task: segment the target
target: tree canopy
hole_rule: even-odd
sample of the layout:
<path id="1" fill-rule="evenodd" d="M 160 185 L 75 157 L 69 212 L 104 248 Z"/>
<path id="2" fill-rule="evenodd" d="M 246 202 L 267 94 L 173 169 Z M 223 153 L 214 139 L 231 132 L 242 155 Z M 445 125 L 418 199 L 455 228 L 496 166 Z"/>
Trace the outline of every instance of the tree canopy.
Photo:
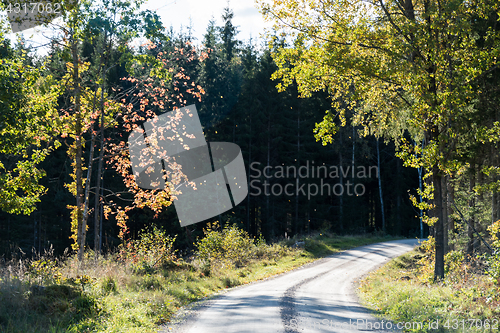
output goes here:
<path id="1" fill-rule="evenodd" d="M 42 69 L 29 65 L 25 54 L 15 54 L 4 43 L 3 47 L 4 51 L 0 61 L 0 152 L 1 156 L 0 161 L 0 209 L 14 214 L 30 214 L 35 208 L 40 196 L 45 193 L 45 188 L 38 182 L 46 173 L 38 166 L 59 142 L 53 140 L 56 129 L 54 120 L 57 116 L 56 108 L 59 91 L 59 86 L 51 74 L 47 75 Z"/>
<path id="2" fill-rule="evenodd" d="M 296 81 L 302 96 L 306 97 L 319 90 L 328 91 L 333 104 L 322 122 L 317 125 L 318 138 L 328 144 L 337 128 L 332 120 L 338 116 L 345 125 L 345 102 L 354 111 L 353 122 L 362 126 L 362 135 L 373 134 L 395 140 L 401 150 L 400 155 L 408 165 L 425 167 L 432 175 L 434 206 L 432 224 L 436 221 L 436 277 L 444 277 L 444 236 L 442 206 L 442 176 L 460 169 L 461 137 L 471 130 L 466 124 L 481 110 L 474 107 L 483 92 L 477 83 L 497 68 L 500 54 L 500 36 L 498 6 L 492 1 L 447 1 L 409 0 L 370 1 L 347 0 L 343 1 L 307 0 L 302 1 L 259 1 L 263 14 L 275 23 L 277 29 L 284 29 L 290 38 L 291 46 L 279 49 L 274 55 L 278 68 L 273 77 L 282 81 L 277 86 L 282 89 Z M 475 140 L 488 129 L 494 140 L 498 140 L 499 123 L 477 123 Z M 407 136 L 426 142 L 415 156 L 415 145 L 406 143 Z"/>

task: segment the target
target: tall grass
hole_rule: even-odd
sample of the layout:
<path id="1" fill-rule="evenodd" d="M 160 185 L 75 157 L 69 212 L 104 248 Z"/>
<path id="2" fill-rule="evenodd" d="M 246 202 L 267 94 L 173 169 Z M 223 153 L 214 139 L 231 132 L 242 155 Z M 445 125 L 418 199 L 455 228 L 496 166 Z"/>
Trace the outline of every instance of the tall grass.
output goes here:
<path id="1" fill-rule="evenodd" d="M 360 296 L 364 304 L 376 312 L 378 316 L 397 322 L 423 322 L 424 326 L 419 329 L 411 329 L 407 332 L 493 332 L 500 329 L 500 291 L 497 282 L 486 274 L 484 263 L 479 259 L 465 258 L 462 252 L 450 251 L 445 257 L 445 264 L 446 276 L 445 281 L 433 282 L 433 239 L 422 243 L 416 250 L 394 259 L 386 265 L 371 274 L 360 283 Z M 431 322 L 439 321 L 439 330 L 429 327 Z"/>
<path id="2" fill-rule="evenodd" d="M 174 248 L 175 237 L 168 236 L 163 230 L 153 227 L 141 232 L 138 239 L 127 242 L 111 253 L 96 257 L 92 251 L 87 251 L 83 262 L 78 261 L 76 255 L 67 254 L 56 258 L 50 250 L 31 259 L 15 258 L 0 265 L 0 331 L 5 333 L 18 332 L 157 332 L 159 325 L 167 323 L 180 307 L 225 289 L 244 284 L 290 270 L 320 257 L 346 248 L 384 240 L 388 238 L 362 236 L 340 237 L 324 233 L 300 238 L 286 239 L 274 244 L 267 244 L 262 238 L 255 239 L 236 227 L 229 227 L 222 230 L 211 228 L 207 229 L 204 237 L 195 244 L 196 251 L 190 257 L 180 258 Z"/>

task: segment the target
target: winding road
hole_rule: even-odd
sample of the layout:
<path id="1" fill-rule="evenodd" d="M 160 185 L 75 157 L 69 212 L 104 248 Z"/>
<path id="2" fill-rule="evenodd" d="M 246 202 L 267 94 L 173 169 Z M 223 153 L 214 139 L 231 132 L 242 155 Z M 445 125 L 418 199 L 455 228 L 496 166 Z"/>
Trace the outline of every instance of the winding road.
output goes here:
<path id="1" fill-rule="evenodd" d="M 264 333 L 333 332 L 337 333 L 350 332 L 395 332 L 395 325 L 375 319 L 368 310 L 359 304 L 354 284 L 364 275 L 393 258 L 403 254 L 416 246 L 419 242 L 415 239 L 393 241 L 368 245 L 340 252 L 271 279 L 235 288 L 213 299 L 203 302 L 183 320 L 166 328 L 160 332 L 197 333 Z M 389 329 L 393 325 L 393 330 Z"/>

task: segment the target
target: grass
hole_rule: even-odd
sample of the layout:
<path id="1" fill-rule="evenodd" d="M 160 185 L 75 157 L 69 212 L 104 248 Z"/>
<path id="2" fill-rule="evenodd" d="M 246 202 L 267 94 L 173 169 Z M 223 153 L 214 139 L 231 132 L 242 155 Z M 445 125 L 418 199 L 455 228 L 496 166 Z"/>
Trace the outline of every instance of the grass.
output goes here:
<path id="1" fill-rule="evenodd" d="M 388 236 L 375 235 L 353 236 L 333 236 L 327 233 L 320 233 L 312 237 L 305 238 L 305 251 L 313 258 L 318 258 L 330 255 L 337 252 L 355 247 L 366 245 L 379 242 L 400 239 Z"/>
<path id="2" fill-rule="evenodd" d="M 167 323 L 181 307 L 225 289 L 264 279 L 293 269 L 327 255 L 349 248 L 392 239 L 379 236 L 335 236 L 324 232 L 300 239 L 284 240 L 273 245 L 251 241 L 251 255 L 247 261 L 236 264 L 222 260 L 204 261 L 196 256 L 184 259 L 177 258 L 170 253 L 168 259 L 158 266 L 148 264 L 149 258 L 142 257 L 143 262 L 135 260 L 139 254 L 155 255 L 142 244 L 140 254 L 130 249 L 126 257 L 119 253 L 110 254 L 95 260 L 91 252 L 87 253 L 83 264 L 79 264 L 75 256 L 57 259 L 50 253 L 35 259 L 4 263 L 0 273 L 0 331 L 5 333 L 24 332 L 142 332 L 157 332 L 160 325 Z M 292 246 L 298 241 L 304 241 L 302 248 Z M 150 249 L 160 248 L 157 242 Z"/>
<path id="3" fill-rule="evenodd" d="M 500 330 L 500 303 L 499 288 L 474 261 L 465 262 L 456 252 L 446 256 L 446 268 L 447 274 L 445 280 L 434 283 L 431 277 L 433 263 L 431 259 L 434 254 L 425 251 L 422 246 L 416 250 L 394 259 L 378 270 L 372 273 L 360 282 L 359 294 L 363 304 L 374 311 L 378 317 L 390 320 L 394 323 L 422 323 L 421 327 L 414 326 L 404 332 L 494 332 Z"/>

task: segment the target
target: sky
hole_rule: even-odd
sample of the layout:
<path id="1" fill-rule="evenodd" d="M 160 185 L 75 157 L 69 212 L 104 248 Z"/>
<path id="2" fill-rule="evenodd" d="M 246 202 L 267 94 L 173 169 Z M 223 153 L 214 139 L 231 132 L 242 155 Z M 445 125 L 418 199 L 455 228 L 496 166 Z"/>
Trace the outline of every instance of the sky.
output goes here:
<path id="1" fill-rule="evenodd" d="M 237 39 L 247 42 L 251 36 L 255 40 L 261 36 L 264 31 L 265 27 L 270 27 L 271 23 L 265 23 L 255 4 L 255 0 L 233 0 L 228 2 L 227 0 L 148 0 L 143 6 L 144 9 L 149 9 L 155 11 L 160 16 L 165 27 L 168 29 L 172 26 L 175 32 L 179 32 L 182 27 L 186 28 L 191 23 L 193 30 L 193 35 L 196 39 L 195 43 L 201 43 L 205 32 L 209 22 L 212 18 L 216 20 L 216 25 L 222 25 L 222 17 L 223 9 L 228 5 L 234 11 L 233 23 L 238 29 L 239 33 Z M 37 28 L 27 30 L 22 33 L 26 41 L 34 48 L 41 49 L 40 47 L 49 41 L 46 37 L 49 33 L 49 29 Z M 11 33 L 8 37 L 12 40 L 17 39 L 16 34 Z"/>
<path id="2" fill-rule="evenodd" d="M 222 24 L 222 17 L 223 10 L 228 4 L 228 0 L 149 0 L 145 7 L 151 10 L 156 10 L 157 14 L 161 16 L 164 25 L 168 27 L 173 26 L 175 31 L 179 31 L 181 26 L 188 26 L 190 18 L 194 30 L 193 35 L 201 42 L 202 40 L 210 19 L 214 18 L 219 26 Z M 233 0 L 229 2 L 229 6 L 234 12 L 233 24 L 238 27 L 240 32 L 237 36 L 240 40 L 247 41 L 250 37 L 254 38 L 258 38 L 260 34 L 264 32 L 264 28 L 270 24 L 265 23 L 255 4 L 254 0 Z"/>

